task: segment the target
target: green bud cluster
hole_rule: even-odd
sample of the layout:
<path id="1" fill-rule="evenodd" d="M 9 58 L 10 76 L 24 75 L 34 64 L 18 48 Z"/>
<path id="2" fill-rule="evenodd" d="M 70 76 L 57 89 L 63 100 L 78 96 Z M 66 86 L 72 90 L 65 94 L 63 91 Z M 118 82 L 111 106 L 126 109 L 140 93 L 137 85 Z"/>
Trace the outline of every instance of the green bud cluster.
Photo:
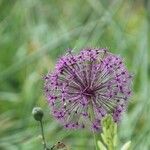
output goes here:
<path id="1" fill-rule="evenodd" d="M 118 144 L 117 129 L 117 123 L 114 122 L 112 117 L 111 115 L 107 115 L 102 121 L 102 131 L 101 136 L 102 140 L 97 142 L 98 146 L 100 150 L 116 150 L 118 149 L 118 145 L 116 144 Z M 131 141 L 126 142 L 122 147 L 121 150 L 129 150 L 131 145 Z"/>

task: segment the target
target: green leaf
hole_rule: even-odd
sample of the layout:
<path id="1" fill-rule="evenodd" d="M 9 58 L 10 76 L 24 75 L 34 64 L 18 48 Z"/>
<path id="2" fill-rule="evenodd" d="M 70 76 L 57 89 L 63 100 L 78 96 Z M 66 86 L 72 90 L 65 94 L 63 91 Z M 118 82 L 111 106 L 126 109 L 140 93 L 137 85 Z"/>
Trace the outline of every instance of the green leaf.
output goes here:
<path id="1" fill-rule="evenodd" d="M 129 149 L 131 145 L 131 141 L 126 142 L 122 147 L 121 150 L 129 150 Z"/>
<path id="2" fill-rule="evenodd" d="M 97 143 L 100 150 L 107 150 L 107 149 L 103 144 L 101 141 L 98 141 Z"/>
<path id="3" fill-rule="evenodd" d="M 101 134 L 101 136 L 103 140 L 104 143 L 107 144 L 107 140 L 104 134 Z"/>

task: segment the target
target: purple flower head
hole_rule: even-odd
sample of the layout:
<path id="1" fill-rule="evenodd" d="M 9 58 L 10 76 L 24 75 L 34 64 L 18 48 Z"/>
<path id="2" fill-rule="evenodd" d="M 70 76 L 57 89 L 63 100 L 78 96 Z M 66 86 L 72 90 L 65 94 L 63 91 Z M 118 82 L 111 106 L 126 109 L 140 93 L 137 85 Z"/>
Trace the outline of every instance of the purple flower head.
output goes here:
<path id="1" fill-rule="evenodd" d="M 101 121 L 104 116 L 108 114 L 112 115 L 115 122 L 119 121 L 122 113 L 126 108 L 128 103 L 128 99 L 131 94 L 131 82 L 132 78 L 130 73 L 127 70 L 123 63 L 123 60 L 119 57 L 111 53 L 109 53 L 107 49 L 89 48 L 90 49 L 83 49 L 80 53 L 75 55 L 71 51 L 66 55 L 60 58 L 57 63 L 54 72 L 50 73 L 45 76 L 45 92 L 47 100 L 51 109 L 52 114 L 64 127 L 72 129 L 83 128 L 87 127 L 95 131 L 99 131 L 101 128 Z"/>

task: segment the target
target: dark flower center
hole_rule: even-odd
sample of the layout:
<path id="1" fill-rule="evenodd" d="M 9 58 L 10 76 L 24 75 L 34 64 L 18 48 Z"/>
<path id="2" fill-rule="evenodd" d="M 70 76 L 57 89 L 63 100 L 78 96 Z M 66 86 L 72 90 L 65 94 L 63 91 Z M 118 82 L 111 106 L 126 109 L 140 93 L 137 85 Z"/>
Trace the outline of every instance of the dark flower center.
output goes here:
<path id="1" fill-rule="evenodd" d="M 90 89 L 91 88 L 87 88 L 83 91 L 83 95 L 88 96 L 86 97 L 91 97 L 95 95 L 94 90 Z"/>

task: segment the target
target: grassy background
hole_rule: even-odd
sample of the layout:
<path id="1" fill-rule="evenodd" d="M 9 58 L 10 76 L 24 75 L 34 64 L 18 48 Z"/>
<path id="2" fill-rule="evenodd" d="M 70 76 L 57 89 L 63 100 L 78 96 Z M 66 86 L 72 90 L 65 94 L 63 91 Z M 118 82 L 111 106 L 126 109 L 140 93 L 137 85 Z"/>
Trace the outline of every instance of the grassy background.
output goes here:
<path id="1" fill-rule="evenodd" d="M 120 145 L 128 140 L 132 140 L 132 150 L 150 150 L 150 95 L 148 91 L 150 82 L 150 62 L 149 58 L 150 48 L 150 0 L 64 0 L 0 0 L 0 150 L 25 150 L 42 149 L 41 140 L 39 136 L 40 132 L 38 124 L 32 119 L 31 111 L 34 106 L 41 106 L 44 110 L 45 114 L 44 119 L 45 132 L 48 145 L 51 146 L 61 139 L 73 150 L 94 150 L 93 137 L 88 131 L 65 131 L 49 114 L 49 109 L 43 95 L 43 86 L 42 75 L 53 69 L 55 63 L 58 57 L 65 53 L 66 48 L 73 48 L 75 52 L 79 51 L 82 47 L 107 47 L 111 51 L 124 57 L 126 64 L 131 72 L 133 72 L 134 76 L 133 88 L 134 92 L 128 110 L 123 117 L 122 122 L 119 127 Z"/>

